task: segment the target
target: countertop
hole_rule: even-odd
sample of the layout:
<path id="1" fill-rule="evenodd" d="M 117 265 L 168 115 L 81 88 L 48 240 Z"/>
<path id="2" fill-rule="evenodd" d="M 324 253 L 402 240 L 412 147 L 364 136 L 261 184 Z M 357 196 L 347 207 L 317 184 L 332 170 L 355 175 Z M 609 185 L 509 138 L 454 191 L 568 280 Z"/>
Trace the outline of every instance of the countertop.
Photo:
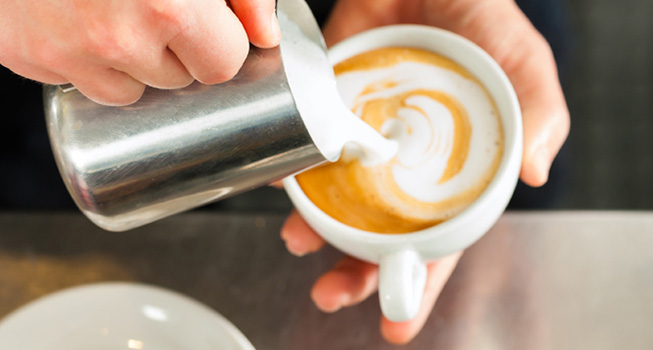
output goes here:
<path id="1" fill-rule="evenodd" d="M 313 306 L 309 294 L 312 282 L 338 260 L 341 254 L 330 247 L 314 255 L 298 258 L 287 253 L 278 233 L 285 217 L 280 214 L 246 214 L 195 212 L 180 215 L 125 233 L 102 232 L 78 212 L 39 213 L 0 212 L 0 318 L 35 298 L 69 287 L 103 281 L 133 281 L 160 286 L 178 291 L 215 309 L 236 325 L 258 349 L 375 349 L 652 349 L 653 343 L 653 212 L 575 211 L 548 212 L 507 212 L 492 230 L 466 252 L 442 294 L 424 329 L 414 341 L 404 346 L 388 345 L 382 339 L 378 329 L 380 314 L 376 295 L 360 305 L 330 314 L 322 313 Z"/>

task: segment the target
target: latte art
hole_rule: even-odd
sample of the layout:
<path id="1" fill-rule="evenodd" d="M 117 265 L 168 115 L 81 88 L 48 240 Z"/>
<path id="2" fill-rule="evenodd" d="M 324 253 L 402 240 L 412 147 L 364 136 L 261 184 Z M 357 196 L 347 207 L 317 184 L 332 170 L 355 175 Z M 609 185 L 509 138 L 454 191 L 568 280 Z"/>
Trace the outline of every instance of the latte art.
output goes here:
<path id="1" fill-rule="evenodd" d="M 439 223 L 457 214 L 478 198 L 496 173 L 503 150 L 503 133 L 497 110 L 490 96 L 477 79 L 457 63 L 438 55 L 423 50 L 404 48 L 388 48 L 367 52 L 344 61 L 335 67 L 338 85 L 343 100 L 361 119 L 386 136 L 398 142 L 399 147 L 396 156 L 388 162 L 368 167 L 357 160 L 345 156 L 338 162 L 310 170 L 297 176 L 297 180 L 308 197 L 327 214 L 348 225 L 369 231 L 384 233 L 402 233 L 416 231 Z"/>

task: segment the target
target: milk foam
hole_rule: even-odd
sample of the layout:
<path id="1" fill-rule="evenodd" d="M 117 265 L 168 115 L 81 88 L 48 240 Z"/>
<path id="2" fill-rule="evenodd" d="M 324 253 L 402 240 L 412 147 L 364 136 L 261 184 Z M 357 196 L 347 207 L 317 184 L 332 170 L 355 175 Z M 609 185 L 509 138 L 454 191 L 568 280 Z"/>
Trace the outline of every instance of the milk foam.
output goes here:
<path id="1" fill-rule="evenodd" d="M 439 183 L 451 155 L 454 131 L 454 126 L 451 113 L 447 107 L 438 101 L 422 95 L 414 96 L 406 99 L 407 107 L 399 109 L 397 118 L 386 121 L 380 131 L 388 133 L 390 129 L 398 133 L 392 136 L 399 144 L 396 163 L 391 167 L 396 183 L 405 193 L 418 200 L 426 202 L 439 202 L 460 193 L 468 188 L 469 184 L 477 182 L 480 174 L 486 173 L 493 163 L 500 146 L 501 130 L 492 100 L 480 84 L 448 69 L 423 63 L 406 62 L 390 67 L 342 74 L 337 77 L 338 86 L 345 105 L 353 108 L 359 116 L 362 112 L 362 107 L 366 102 L 380 98 L 387 98 L 415 90 L 430 90 L 444 92 L 459 102 L 466 111 L 472 128 L 468 156 L 461 170 L 449 180 L 443 183 Z M 392 87 L 365 94 L 364 91 L 370 86 L 389 81 L 397 83 Z M 420 111 L 408 107 L 418 107 Z"/>
<path id="2" fill-rule="evenodd" d="M 347 141 L 343 146 L 341 156 L 341 160 L 347 160 L 358 159 L 364 166 L 374 166 L 391 160 L 396 154 L 398 150 L 398 143 L 385 137 L 377 131 L 362 121 L 355 115 L 346 109 L 343 113 L 352 114 L 351 118 L 343 118 L 339 121 L 342 135 Z"/>
<path id="3" fill-rule="evenodd" d="M 373 128 L 396 142 L 398 148 L 395 156 L 387 162 L 371 165 L 348 156 L 337 162 L 310 170 L 297 176 L 297 181 L 311 201 L 332 217 L 350 226 L 373 232 L 386 233 L 401 233 L 412 232 L 435 225 L 450 218 L 467 207 L 482 193 L 496 173 L 503 151 L 503 130 L 493 101 L 485 89 L 472 74 L 456 63 L 443 57 L 423 50 L 404 48 L 387 48 L 362 53 L 335 66 L 338 89 L 345 105 Z"/>

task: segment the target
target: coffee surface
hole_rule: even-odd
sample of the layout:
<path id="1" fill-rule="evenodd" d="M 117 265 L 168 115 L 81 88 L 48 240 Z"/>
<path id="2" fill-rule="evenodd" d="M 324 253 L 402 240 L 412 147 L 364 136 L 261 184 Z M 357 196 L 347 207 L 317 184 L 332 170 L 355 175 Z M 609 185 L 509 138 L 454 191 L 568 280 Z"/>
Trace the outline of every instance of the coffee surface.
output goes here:
<path id="1" fill-rule="evenodd" d="M 496 107 L 487 91 L 475 77 L 460 65 L 442 56 L 419 49 L 397 47 L 374 50 L 349 58 L 334 67 L 340 92 L 344 102 L 363 120 L 385 136 L 398 142 L 398 152 L 390 161 L 371 166 L 361 163 L 352 151 L 346 149 L 339 161 L 309 170 L 297 176 L 297 181 L 311 201 L 326 213 L 341 222 L 363 230 L 381 233 L 407 233 L 433 226 L 456 215 L 479 197 L 496 173 L 503 151 L 503 132 Z"/>

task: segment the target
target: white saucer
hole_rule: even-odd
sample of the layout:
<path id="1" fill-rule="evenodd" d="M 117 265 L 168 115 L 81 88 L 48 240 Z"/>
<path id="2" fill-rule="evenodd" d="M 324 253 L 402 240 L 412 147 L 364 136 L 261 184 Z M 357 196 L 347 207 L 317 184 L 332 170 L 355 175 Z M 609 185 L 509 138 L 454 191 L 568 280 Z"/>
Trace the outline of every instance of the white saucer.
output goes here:
<path id="1" fill-rule="evenodd" d="M 178 293 L 151 286 L 129 283 L 103 283 L 68 289 L 43 297 L 13 312 L 0 322 L 0 349 L 41 350 L 228 350 L 254 350 L 253 346 L 239 330 L 223 317 L 208 307 Z"/>

